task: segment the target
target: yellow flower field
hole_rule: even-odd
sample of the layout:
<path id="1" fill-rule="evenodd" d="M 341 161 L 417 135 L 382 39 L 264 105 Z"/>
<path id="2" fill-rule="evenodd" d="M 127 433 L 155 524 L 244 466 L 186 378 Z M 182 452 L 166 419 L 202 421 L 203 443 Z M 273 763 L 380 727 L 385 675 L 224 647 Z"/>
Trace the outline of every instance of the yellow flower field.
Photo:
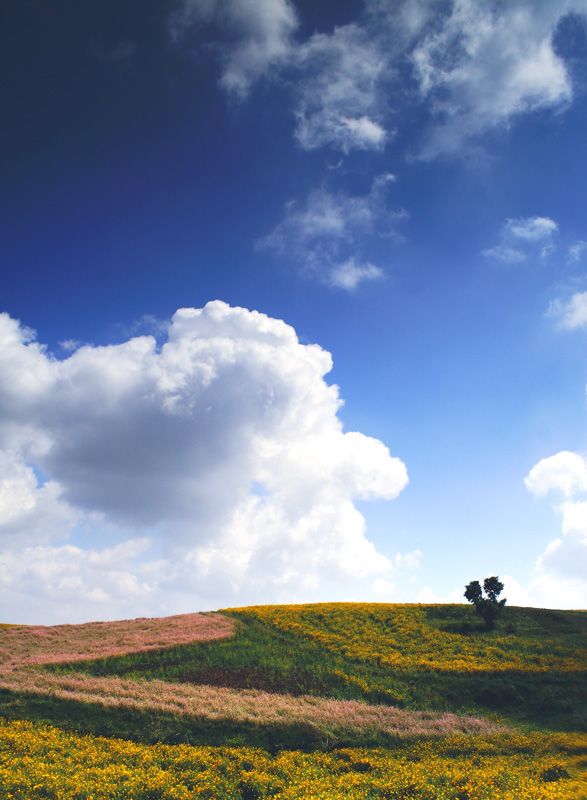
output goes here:
<path id="1" fill-rule="evenodd" d="M 471 738 L 455 736 L 439 740 L 422 740 L 392 749 L 344 749 L 326 753 L 284 751 L 274 756 L 255 748 L 195 747 L 184 745 L 143 745 L 129 741 L 71 734 L 54 727 L 27 722 L 0 722 L 0 796 L 5 800 L 191 800 L 202 797 L 211 800 L 248 800 L 271 797 L 281 800 L 313 800 L 387 798 L 412 798 L 419 800 L 581 800 L 587 798 L 587 780 L 581 774 L 587 751 L 587 737 L 574 734 L 504 734 Z"/>
<path id="2" fill-rule="evenodd" d="M 284 630 L 319 642 L 324 648 L 340 653 L 347 658 L 376 663 L 398 669 L 432 669 L 457 672 L 517 670 L 535 672 L 584 670 L 587 662 L 587 648 L 564 647 L 560 640 L 554 641 L 538 636 L 534 638 L 505 633 L 495 634 L 489 639 L 482 634 L 464 636 L 434 627 L 427 618 L 427 612 L 435 606 L 410 604 L 323 603 L 305 605 L 257 606 L 229 610 L 233 613 L 253 616 Z"/>

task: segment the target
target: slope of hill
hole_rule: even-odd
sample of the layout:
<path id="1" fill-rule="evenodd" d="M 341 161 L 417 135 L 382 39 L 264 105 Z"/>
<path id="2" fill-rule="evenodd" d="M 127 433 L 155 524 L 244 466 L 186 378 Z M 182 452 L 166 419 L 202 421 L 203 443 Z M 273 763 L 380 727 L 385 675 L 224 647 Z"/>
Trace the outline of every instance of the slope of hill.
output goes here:
<path id="1" fill-rule="evenodd" d="M 237 623 L 235 636 L 202 645 L 174 647 L 151 653 L 137 653 L 61 666 L 60 670 L 82 670 L 96 676 L 121 676 L 294 694 L 360 700 L 418 710 L 455 711 L 468 714 L 496 713 L 503 717 L 553 729 L 583 729 L 586 723 L 584 697 L 587 662 L 587 613 L 508 608 L 497 630 L 487 633 L 471 607 L 459 605 L 350 604 L 263 606 L 226 611 Z"/>
<path id="2" fill-rule="evenodd" d="M 587 666 L 587 613 L 508 608 L 496 631 L 484 632 L 471 607 L 374 604 L 320 604 L 301 606 L 263 606 L 153 620 L 54 627 L 1 626 L 0 631 L 0 714 L 3 718 L 0 751 L 0 789 L 13 800 L 54 797 L 60 800 L 214 797 L 247 800 L 259 797 L 399 797 L 463 799 L 587 797 L 584 769 L 587 738 L 578 732 L 584 727 Z M 112 759 L 111 784 L 96 772 L 96 759 Z M 122 737 L 125 741 L 98 739 L 94 736 Z"/>

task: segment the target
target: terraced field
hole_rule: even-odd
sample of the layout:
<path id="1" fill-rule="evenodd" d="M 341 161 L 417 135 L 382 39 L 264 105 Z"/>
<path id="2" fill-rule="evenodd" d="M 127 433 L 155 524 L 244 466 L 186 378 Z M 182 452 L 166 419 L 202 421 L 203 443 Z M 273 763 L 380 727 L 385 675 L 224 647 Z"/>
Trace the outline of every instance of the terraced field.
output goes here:
<path id="1" fill-rule="evenodd" d="M 485 798 L 587 798 L 587 738 L 584 733 L 587 662 L 587 613 L 509 608 L 495 632 L 484 632 L 470 607 L 369 604 L 320 604 L 316 605 L 256 607 L 154 620 L 53 627 L 3 626 L 0 630 L 0 797 L 92 800 L 203 797 L 248 800 L 255 798 L 403 797 L 478 800 Z"/>

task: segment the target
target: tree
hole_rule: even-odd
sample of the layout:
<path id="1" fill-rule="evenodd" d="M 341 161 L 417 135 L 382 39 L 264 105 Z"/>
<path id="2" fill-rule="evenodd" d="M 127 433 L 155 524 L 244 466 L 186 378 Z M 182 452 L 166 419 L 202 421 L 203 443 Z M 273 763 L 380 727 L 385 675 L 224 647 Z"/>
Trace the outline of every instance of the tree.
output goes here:
<path id="1" fill-rule="evenodd" d="M 496 575 L 485 579 L 483 585 L 483 589 L 478 581 L 472 581 L 466 586 L 464 595 L 467 600 L 474 604 L 476 612 L 484 619 L 486 629 L 493 629 L 497 618 L 501 612 L 506 603 L 506 599 L 497 600 L 504 588 L 504 585 Z"/>

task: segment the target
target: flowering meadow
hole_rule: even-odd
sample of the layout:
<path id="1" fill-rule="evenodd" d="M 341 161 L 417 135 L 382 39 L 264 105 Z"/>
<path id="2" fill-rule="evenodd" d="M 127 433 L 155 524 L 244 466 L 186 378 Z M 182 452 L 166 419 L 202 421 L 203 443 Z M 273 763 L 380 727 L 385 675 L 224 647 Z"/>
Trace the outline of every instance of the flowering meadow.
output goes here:
<path id="1" fill-rule="evenodd" d="M 393 668 L 430 669 L 455 672 L 520 670 L 524 672 L 571 671 L 584 670 L 587 663 L 587 639 L 578 646 L 576 640 L 566 643 L 559 629 L 556 637 L 545 637 L 539 628 L 522 636 L 498 629 L 490 638 L 483 633 L 475 636 L 441 629 L 434 625 L 434 611 L 444 611 L 448 606 L 405 604 L 324 603 L 303 605 L 245 607 L 232 610 L 238 615 L 252 615 L 281 629 L 318 642 L 326 649 L 335 651 L 350 659 L 375 663 Z"/>
<path id="2" fill-rule="evenodd" d="M 254 800 L 265 797 L 304 800 L 388 798 L 392 800 L 587 800 L 587 737 L 584 731 L 587 613 L 508 608 L 496 631 L 483 632 L 468 606 L 429 606 L 347 603 L 231 609 L 222 613 L 182 615 L 165 619 L 48 627 L 0 626 L 0 799 L 7 800 Z"/>
<path id="3" fill-rule="evenodd" d="M 417 800 L 575 800 L 587 799 L 587 780 L 580 774 L 587 750 L 587 737 L 578 735 L 506 734 L 474 738 L 453 736 L 442 739 L 423 739 L 391 749 L 340 749 L 329 752 L 282 751 L 273 755 L 258 748 L 195 747 L 184 745 L 143 745 L 128 741 L 70 734 L 51 726 L 24 722 L 0 723 L 0 793 L 7 800 L 190 800 L 201 797 L 210 800 L 252 800 L 257 797 L 290 800 L 315 800 L 385 798 L 411 798 Z"/>

